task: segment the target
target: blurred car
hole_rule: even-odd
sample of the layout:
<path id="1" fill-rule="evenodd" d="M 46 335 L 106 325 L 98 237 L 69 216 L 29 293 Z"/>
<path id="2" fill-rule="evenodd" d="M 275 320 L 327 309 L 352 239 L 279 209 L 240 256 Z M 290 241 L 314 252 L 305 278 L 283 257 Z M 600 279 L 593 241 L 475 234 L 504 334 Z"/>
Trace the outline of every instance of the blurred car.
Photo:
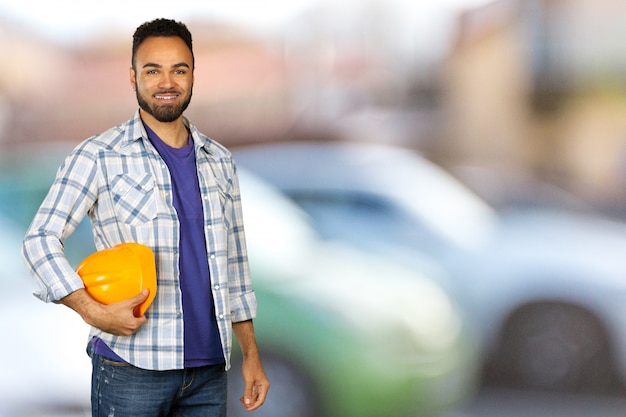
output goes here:
<path id="1" fill-rule="evenodd" d="M 362 253 L 347 245 L 324 242 L 306 221 L 306 216 L 297 206 L 271 187 L 243 170 L 240 174 L 250 262 L 259 306 L 255 327 L 257 340 L 271 385 L 270 395 L 262 408 L 249 415 L 237 400 L 242 393 L 239 350 L 234 348 L 233 371 L 229 380 L 229 416 L 314 417 L 432 416 L 453 408 L 473 393 L 476 386 L 476 352 L 455 304 L 433 279 L 422 274 Z M 3 233 L 0 240 L 14 255 L 15 264 L 10 272 L 2 264 L 2 295 L 13 302 L 2 306 L 3 331 L 19 332 L 12 346 L 0 345 L 0 356 L 12 359 L 0 375 L 0 410 L 10 410 L 6 416 L 28 416 L 27 412 L 36 404 L 39 416 L 54 415 L 41 411 L 63 398 L 72 398 L 74 403 L 62 403 L 58 408 L 84 411 L 89 399 L 89 361 L 84 352 L 87 330 L 75 313 L 62 306 L 48 306 L 31 296 L 25 269 L 17 265 L 24 224 L 12 234 Z M 85 240 L 88 235 L 77 234 L 67 239 L 82 241 L 74 255 L 78 260 L 92 251 L 92 243 Z M 41 194 L 47 190 L 52 173 L 41 171 Z M 19 175 L 14 175 L 12 183 L 14 199 L 19 199 Z M 47 365 L 59 358 L 65 366 L 61 369 Z M 47 331 L 38 334 L 33 329 L 34 322 Z M 26 363 L 37 364 L 34 368 L 23 369 Z M 22 166 L 34 166 L 31 161 Z"/>
<path id="2" fill-rule="evenodd" d="M 249 146 L 233 149 L 237 163 L 275 185 L 308 213 L 316 230 L 326 239 L 343 241 L 377 256 L 385 256 L 416 270 L 446 271 L 429 275 L 445 278 L 441 283 L 463 307 L 464 313 L 481 345 L 484 379 L 486 383 L 558 390 L 584 390 L 592 392 L 618 392 L 626 376 L 626 232 L 624 224 L 586 215 L 540 209 L 497 212 L 448 173 L 411 150 L 382 145 L 351 143 L 294 143 Z"/>
<path id="3" fill-rule="evenodd" d="M 261 416 L 405 416 L 436 415 L 449 408 L 475 390 L 476 364 L 475 351 L 453 302 L 430 277 L 390 263 L 383 258 L 373 258 L 341 243 L 323 243 L 307 222 L 303 212 L 283 196 L 245 171 L 240 170 L 243 205 L 252 272 L 258 297 L 259 311 L 255 326 L 265 366 L 272 385 L 268 401 L 257 414 Z M 230 410 L 237 410 L 246 415 L 242 408 L 233 406 Z M 243 388 L 229 390 L 238 394 Z M 241 383 L 238 377 L 229 380 Z"/>
<path id="4" fill-rule="evenodd" d="M 0 355 L 4 362 L 0 375 L 0 417 L 59 416 L 90 416 L 90 362 L 85 352 L 88 327 L 76 313 L 63 306 L 47 306 L 31 295 L 34 282 L 28 275 L 21 260 L 20 248 L 25 229 L 0 215 L 0 251 L 3 255 L 0 265 L 0 331 L 5 339 L 0 345 Z"/>

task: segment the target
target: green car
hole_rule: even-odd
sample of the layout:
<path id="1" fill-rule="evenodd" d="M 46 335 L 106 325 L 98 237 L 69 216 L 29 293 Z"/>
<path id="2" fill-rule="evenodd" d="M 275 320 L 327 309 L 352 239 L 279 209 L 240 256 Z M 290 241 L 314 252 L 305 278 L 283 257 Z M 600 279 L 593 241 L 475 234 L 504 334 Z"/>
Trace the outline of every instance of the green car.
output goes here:
<path id="1" fill-rule="evenodd" d="M 434 416 L 453 410 L 476 391 L 478 381 L 476 348 L 453 301 L 426 273 L 406 269 L 383 258 L 364 254 L 340 243 L 321 240 L 308 222 L 306 215 L 289 200 L 273 188 L 247 172 L 239 171 L 250 262 L 259 307 L 255 325 L 257 341 L 271 385 L 267 402 L 258 410 L 249 414 L 238 402 L 243 391 L 237 347 L 229 380 L 229 417 L 250 416 L 285 417 L 407 417 Z M 44 152 L 50 163 L 14 156 L 15 166 L 0 174 L 0 213 L 19 222 L 29 221 L 48 188 L 61 157 L 65 149 L 57 152 Z M 69 240 L 65 248 L 75 263 L 94 250 L 88 224 L 84 222 Z"/>
<path id="2" fill-rule="evenodd" d="M 268 401 L 255 415 L 272 417 L 357 416 L 361 417 L 400 416 L 434 416 L 453 409 L 476 388 L 476 351 L 467 335 L 461 318 L 451 299 L 427 276 L 400 267 L 384 259 L 368 256 L 338 242 L 323 242 L 309 225 L 303 212 L 269 185 L 248 173 L 239 171 L 251 267 L 259 304 L 258 317 L 255 321 L 258 341 L 271 385 Z M 233 398 L 242 390 L 240 378 L 231 377 Z M 230 416 L 246 415 L 232 398 Z"/>

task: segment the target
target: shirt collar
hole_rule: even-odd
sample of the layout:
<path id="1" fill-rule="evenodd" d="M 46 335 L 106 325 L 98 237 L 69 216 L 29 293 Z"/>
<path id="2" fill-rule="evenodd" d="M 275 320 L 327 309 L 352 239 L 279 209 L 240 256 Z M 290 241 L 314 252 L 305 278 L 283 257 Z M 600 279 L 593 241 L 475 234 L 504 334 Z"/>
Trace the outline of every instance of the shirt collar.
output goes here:
<path id="1" fill-rule="evenodd" d="M 138 108 L 135 112 L 133 116 L 126 124 L 124 131 L 124 137 L 121 144 L 122 148 L 128 146 L 137 141 L 142 140 L 149 141 L 147 133 L 145 129 Z M 183 116 L 183 121 L 185 125 L 189 130 L 196 150 L 201 149 L 209 154 L 213 154 L 213 150 L 211 148 L 210 143 L 187 118 Z"/>

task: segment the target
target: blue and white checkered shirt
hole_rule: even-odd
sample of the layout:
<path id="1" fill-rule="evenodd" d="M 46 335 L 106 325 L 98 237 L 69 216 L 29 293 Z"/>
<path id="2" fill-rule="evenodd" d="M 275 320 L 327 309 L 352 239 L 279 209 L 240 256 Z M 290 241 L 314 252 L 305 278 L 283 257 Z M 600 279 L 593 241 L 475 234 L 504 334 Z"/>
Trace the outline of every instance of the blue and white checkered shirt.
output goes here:
<path id="1" fill-rule="evenodd" d="M 83 287 L 82 281 L 63 255 L 63 243 L 86 215 L 90 217 L 96 248 L 100 250 L 125 242 L 142 243 L 152 248 L 156 257 L 158 284 L 156 298 L 146 314 L 147 323 L 133 336 L 114 336 L 92 327 L 90 335 L 99 337 L 119 356 L 137 367 L 154 370 L 182 369 L 184 359 L 182 301 L 179 280 L 179 223 L 172 201 L 172 185 L 166 165 L 148 139 L 137 110 L 132 120 L 88 139 L 76 147 L 64 161 L 48 194 L 37 213 L 24 239 L 23 254 L 27 266 L 40 285 L 34 295 L 47 302 L 55 302 Z M 256 299 L 251 284 L 244 233 L 239 185 L 236 167 L 229 151 L 201 133 L 185 119 L 194 141 L 198 175 L 203 204 L 206 245 L 216 315 L 227 368 L 229 368 L 232 345 L 232 323 L 252 319 L 256 314 Z"/>

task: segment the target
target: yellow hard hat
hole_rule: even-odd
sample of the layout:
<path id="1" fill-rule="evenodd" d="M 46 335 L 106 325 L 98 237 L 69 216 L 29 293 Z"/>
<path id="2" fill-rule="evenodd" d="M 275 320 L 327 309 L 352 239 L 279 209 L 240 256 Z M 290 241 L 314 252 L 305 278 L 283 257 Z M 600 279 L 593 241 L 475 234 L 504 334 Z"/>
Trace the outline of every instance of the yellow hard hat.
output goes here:
<path id="1" fill-rule="evenodd" d="M 125 300 L 136 296 L 144 289 L 149 289 L 149 294 L 147 298 L 135 311 L 135 315 L 139 317 L 143 315 L 154 299 L 157 287 L 155 259 L 153 252 L 149 247 L 138 243 L 123 243 L 113 247 L 98 251 L 85 258 L 78 266 L 76 271 L 82 279 L 88 293 L 97 301 L 104 304 L 109 304 Z"/>

